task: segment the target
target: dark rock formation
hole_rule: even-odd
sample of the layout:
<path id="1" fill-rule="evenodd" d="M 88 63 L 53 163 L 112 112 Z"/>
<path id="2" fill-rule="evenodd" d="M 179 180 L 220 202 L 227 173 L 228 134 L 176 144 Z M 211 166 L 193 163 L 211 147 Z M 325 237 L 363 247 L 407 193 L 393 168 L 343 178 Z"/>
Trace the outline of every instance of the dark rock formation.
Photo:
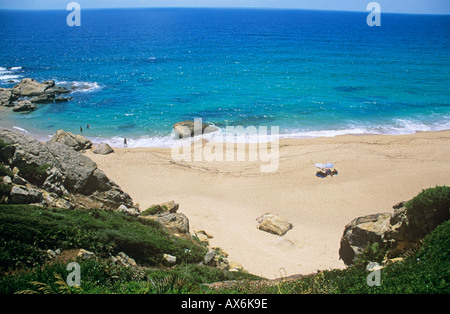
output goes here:
<path id="1" fill-rule="evenodd" d="M 49 196 L 44 201 L 49 199 L 53 202 L 59 202 L 61 197 L 76 207 L 99 208 L 106 208 L 117 210 L 120 205 L 124 205 L 130 208 L 134 205 L 129 195 L 121 190 L 114 182 L 108 179 L 104 172 L 97 168 L 97 164 L 87 157 L 64 144 L 52 141 L 41 143 L 33 138 L 5 129 L 0 129 L 0 140 L 8 145 L 0 149 L 0 160 L 12 169 L 17 167 L 19 176 L 24 178 L 23 174 L 27 174 L 28 183 L 33 176 L 29 174 L 35 172 L 38 179 L 31 183 L 41 190 L 44 196 Z M 16 198 L 23 197 L 18 194 Z"/>
<path id="2" fill-rule="evenodd" d="M 37 107 L 36 105 L 32 103 L 28 100 L 21 100 L 14 106 L 13 111 L 15 112 L 34 111 Z"/>
<path id="3" fill-rule="evenodd" d="M 84 150 L 89 149 L 92 147 L 92 142 L 86 138 L 80 135 L 75 135 L 70 132 L 66 132 L 62 130 L 58 130 L 51 140 L 53 142 L 58 142 L 66 145 L 70 147 L 76 151 L 80 151 Z"/>
<path id="4" fill-rule="evenodd" d="M 354 263 L 358 255 L 363 252 L 366 247 L 375 243 L 387 249 L 386 258 L 394 258 L 399 256 L 409 249 L 413 248 L 419 244 L 423 238 L 439 225 L 450 218 L 450 193 L 448 187 L 437 187 L 434 189 L 440 189 L 435 193 L 438 200 L 433 203 L 433 197 L 421 196 L 415 197 L 424 200 L 424 206 L 406 206 L 405 202 L 394 205 L 394 214 L 386 213 L 370 215 L 357 218 L 350 222 L 345 228 L 340 244 L 339 255 L 346 265 L 350 265 Z"/>

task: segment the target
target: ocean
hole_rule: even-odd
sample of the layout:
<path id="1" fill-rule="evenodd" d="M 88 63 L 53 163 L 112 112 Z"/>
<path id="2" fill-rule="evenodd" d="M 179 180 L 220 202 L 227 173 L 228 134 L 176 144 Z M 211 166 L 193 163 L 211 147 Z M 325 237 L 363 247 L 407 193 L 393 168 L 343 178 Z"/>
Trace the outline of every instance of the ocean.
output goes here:
<path id="1" fill-rule="evenodd" d="M 32 113 L 18 113 L 7 110 L 0 111 L 0 125 L 17 129 L 47 141 L 59 129 L 79 134 L 83 126 L 83 135 L 96 142 L 107 142 L 114 146 L 122 146 L 124 136 L 128 139 L 128 147 L 170 147 L 176 140 L 172 132 L 172 125 L 177 122 L 197 118 L 222 130 L 229 126 L 278 126 L 281 137 L 305 138 L 349 134 L 408 134 L 420 131 L 450 130 L 450 15 L 421 15 L 381 14 L 381 26 L 369 27 L 366 22 L 368 13 L 294 10 L 153 8 L 149 9 L 101 9 L 81 10 L 81 26 L 68 27 L 66 20 L 69 11 L 26 11 L 0 10 L 0 87 L 11 87 L 27 76 L 39 81 L 54 80 L 57 85 L 71 88 L 73 100 L 66 103 L 41 104 Z"/>

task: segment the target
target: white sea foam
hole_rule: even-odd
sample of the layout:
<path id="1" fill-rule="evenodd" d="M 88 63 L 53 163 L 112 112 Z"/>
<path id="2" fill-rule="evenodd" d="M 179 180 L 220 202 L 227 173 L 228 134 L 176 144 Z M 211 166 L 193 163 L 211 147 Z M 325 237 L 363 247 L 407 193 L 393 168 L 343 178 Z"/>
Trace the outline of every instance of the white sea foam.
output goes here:
<path id="1" fill-rule="evenodd" d="M 96 82 L 75 81 L 55 81 L 55 84 L 59 86 L 64 87 L 72 91 L 72 93 L 81 92 L 91 92 L 103 88 Z"/>
<path id="2" fill-rule="evenodd" d="M 398 135 L 413 134 L 417 132 L 434 131 L 450 130 L 450 116 L 444 116 L 438 121 L 427 123 L 412 119 L 395 119 L 388 125 L 368 125 L 353 123 L 347 128 L 323 130 L 291 130 L 280 132 L 280 134 L 270 134 L 271 128 L 267 126 L 267 130 L 256 127 L 256 133 L 247 132 L 242 134 L 236 133 L 231 134 L 226 132 L 226 129 L 220 129 L 216 132 L 207 133 L 202 135 L 184 139 L 178 139 L 173 131 L 170 135 L 162 136 L 149 136 L 133 137 L 127 138 L 127 147 L 131 148 L 144 147 L 148 147 L 171 148 L 175 145 L 190 145 L 201 139 L 214 142 L 254 143 L 262 143 L 269 142 L 280 139 L 295 138 L 307 138 L 334 137 L 344 135 Z M 124 138 L 115 136 L 110 138 L 104 137 L 90 138 L 95 143 L 105 142 L 114 147 L 124 147 Z"/>
<path id="3" fill-rule="evenodd" d="M 28 136 L 29 132 L 25 129 L 17 126 L 13 126 L 13 128 L 17 130 L 27 134 Z"/>
<path id="4" fill-rule="evenodd" d="M 0 83 L 9 83 L 9 81 L 18 82 L 21 76 L 22 75 L 16 74 L 18 70 L 19 71 L 22 70 L 22 67 L 18 66 L 19 67 L 14 67 L 8 68 L 4 67 L 0 67 Z"/>

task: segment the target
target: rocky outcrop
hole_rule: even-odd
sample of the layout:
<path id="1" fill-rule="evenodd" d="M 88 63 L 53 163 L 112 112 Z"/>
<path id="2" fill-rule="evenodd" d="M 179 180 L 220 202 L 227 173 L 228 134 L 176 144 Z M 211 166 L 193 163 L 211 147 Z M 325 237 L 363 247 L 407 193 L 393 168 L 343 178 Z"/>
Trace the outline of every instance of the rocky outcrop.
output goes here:
<path id="1" fill-rule="evenodd" d="M 291 223 L 288 222 L 284 219 L 279 216 L 280 215 L 270 213 L 266 213 L 256 219 L 258 223 L 257 228 L 260 230 L 264 231 L 281 236 L 283 235 L 293 227 Z"/>
<path id="2" fill-rule="evenodd" d="M 55 86 L 55 82 L 53 81 L 46 81 L 42 83 L 40 83 L 35 80 L 31 78 L 24 78 L 19 84 L 15 85 L 12 89 L 12 93 L 17 96 L 39 96 L 45 93 L 46 90 L 50 88 Z"/>
<path id="3" fill-rule="evenodd" d="M 35 203 L 41 202 L 45 205 L 69 202 L 73 207 L 90 208 L 106 208 L 116 210 L 122 205 L 132 208 L 134 203 L 128 194 L 124 192 L 100 170 L 92 160 L 64 144 L 52 141 L 42 143 L 33 138 L 5 129 L 0 129 L 0 140 L 6 144 L 0 150 L 0 160 L 11 169 L 16 169 L 12 185 L 18 185 L 13 182 L 21 182 L 18 187 L 13 186 L 14 192 L 11 197 L 14 202 Z M 30 194 L 29 188 L 38 189 L 42 195 L 41 199 L 26 196 L 26 191 Z"/>
<path id="4" fill-rule="evenodd" d="M 71 97 L 55 97 L 58 95 L 70 93 L 72 91 L 62 87 L 55 85 L 55 81 L 51 80 L 41 83 L 31 78 L 24 78 L 22 81 L 11 88 L 0 88 L 0 106 L 14 106 L 17 100 L 27 100 L 34 104 L 43 104 L 57 102 L 63 102 L 71 100 Z"/>
<path id="5" fill-rule="evenodd" d="M 34 111 L 37 107 L 36 105 L 32 103 L 28 100 L 21 100 L 14 106 L 13 111 L 15 112 Z"/>
<path id="6" fill-rule="evenodd" d="M 14 100 L 18 99 L 12 94 L 12 89 L 4 88 L 0 88 L 0 106 L 11 106 L 11 104 Z"/>
<path id="7" fill-rule="evenodd" d="M 203 134 L 217 131 L 217 129 L 204 123 L 202 123 L 198 121 L 197 121 L 188 120 L 176 123 L 173 125 L 173 129 L 176 135 L 180 138 L 185 138 L 192 137 L 195 135 L 199 135 Z"/>
<path id="8" fill-rule="evenodd" d="M 162 204 L 157 204 L 153 205 L 149 208 L 141 213 L 140 217 L 144 219 L 152 220 L 158 222 L 168 233 L 190 238 L 191 236 L 189 232 L 189 221 L 187 217 L 183 214 L 178 212 L 179 204 L 174 201 L 170 201 Z"/>
<path id="9" fill-rule="evenodd" d="M 339 255 L 346 265 L 352 265 L 367 246 L 376 243 L 381 247 L 386 248 L 386 259 L 390 259 L 395 258 L 401 255 L 407 250 L 413 248 L 419 244 L 423 238 L 439 225 L 450 218 L 450 192 L 442 193 L 446 199 L 440 200 L 434 204 L 424 196 L 418 197 L 426 200 L 427 206 L 406 206 L 405 201 L 394 206 L 394 213 L 382 213 L 356 218 L 346 225 L 340 243 Z"/>
<path id="10" fill-rule="evenodd" d="M 353 220 L 345 226 L 345 229 L 342 237 L 340 243 L 339 255 L 346 265 L 351 265 L 359 254 L 361 254 L 368 244 L 376 243 L 384 243 L 384 233 L 389 230 L 391 215 L 390 213 L 383 213 L 379 214 L 375 214 L 357 218 Z"/>
<path id="11" fill-rule="evenodd" d="M 52 137 L 51 141 L 56 142 L 62 143 L 70 147 L 76 151 L 80 151 L 84 150 L 89 149 L 92 147 L 92 142 L 88 139 L 80 135 L 75 135 L 70 132 L 66 132 L 62 130 L 58 130 L 54 136 Z"/>

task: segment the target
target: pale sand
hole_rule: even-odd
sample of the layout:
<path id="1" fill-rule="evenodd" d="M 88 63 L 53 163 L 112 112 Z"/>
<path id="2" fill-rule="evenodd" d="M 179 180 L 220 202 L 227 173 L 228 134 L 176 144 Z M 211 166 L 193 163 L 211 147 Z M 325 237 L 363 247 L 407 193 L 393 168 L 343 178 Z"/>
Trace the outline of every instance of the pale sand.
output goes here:
<path id="1" fill-rule="evenodd" d="M 221 247 L 229 253 L 230 259 L 240 263 L 249 272 L 269 278 L 274 278 L 296 274 L 308 274 L 319 270 L 341 268 L 345 267 L 338 254 L 340 241 L 345 225 L 356 217 L 383 212 L 393 212 L 392 206 L 400 201 L 409 200 L 425 188 L 441 185 L 450 185 L 450 130 L 397 136 L 339 136 L 334 138 L 290 139 L 280 141 L 280 162 L 278 171 L 274 173 L 261 173 L 259 162 L 173 162 L 169 149 L 147 148 L 116 148 L 114 154 L 102 156 L 87 152 L 103 171 L 125 191 L 144 209 L 153 204 L 174 200 L 180 204 L 180 211 L 189 218 L 191 230 L 204 229 L 213 236 L 209 245 Z M 293 228 L 282 237 L 258 230 L 256 218 L 266 212 L 277 213 L 293 224 Z M 315 176 L 316 170 L 314 163 L 333 162 L 340 174 L 322 179 Z"/>

